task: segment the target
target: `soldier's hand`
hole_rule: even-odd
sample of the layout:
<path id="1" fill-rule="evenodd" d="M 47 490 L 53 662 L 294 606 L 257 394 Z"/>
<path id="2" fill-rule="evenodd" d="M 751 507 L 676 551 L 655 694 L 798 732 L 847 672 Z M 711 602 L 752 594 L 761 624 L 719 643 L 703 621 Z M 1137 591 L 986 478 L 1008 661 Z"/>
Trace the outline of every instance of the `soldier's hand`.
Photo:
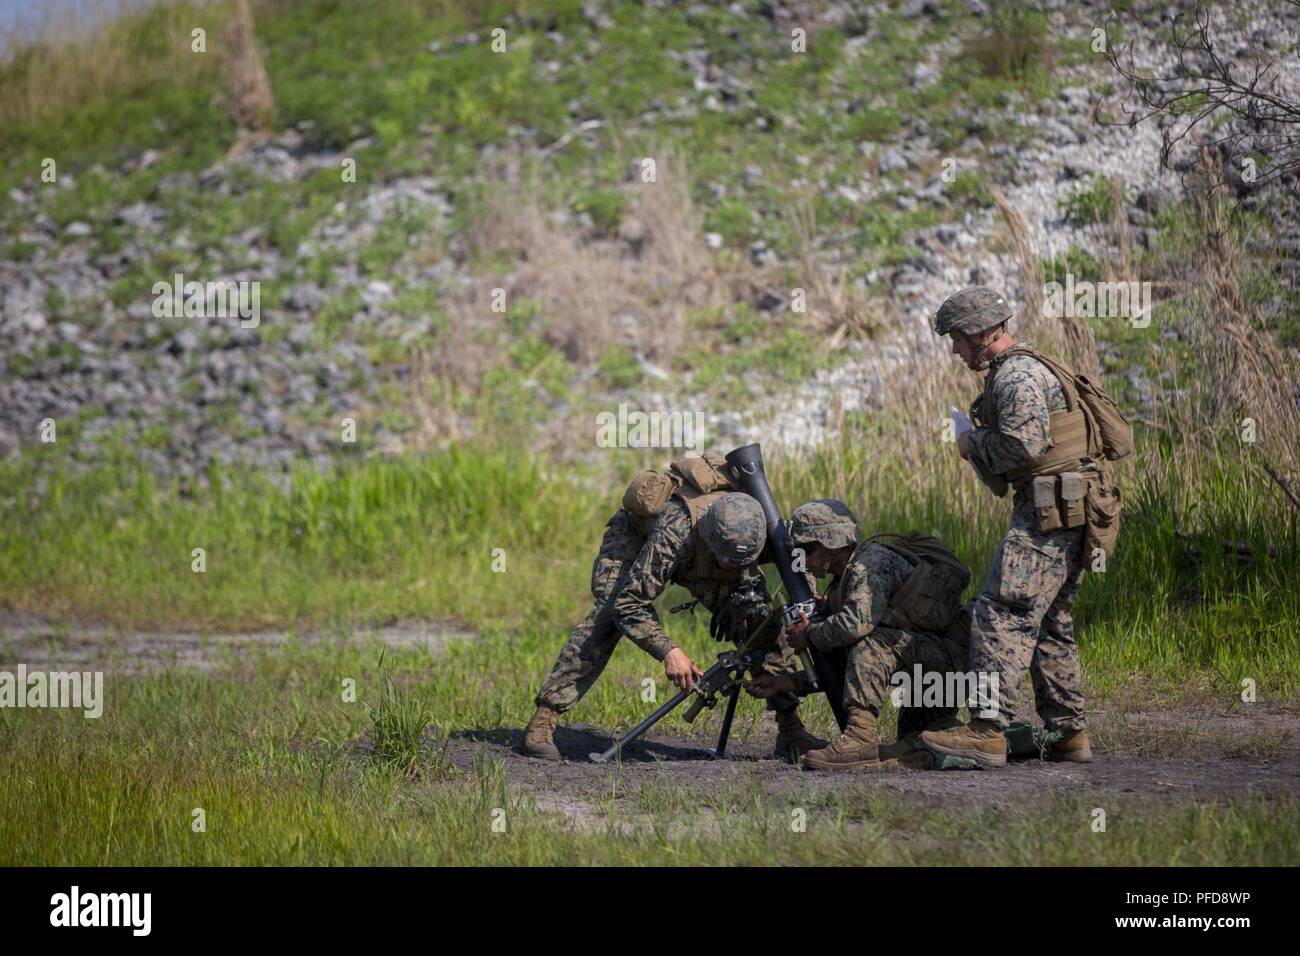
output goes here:
<path id="1" fill-rule="evenodd" d="M 799 620 L 787 626 L 785 633 L 785 640 L 790 649 L 797 652 L 806 649 L 809 645 L 808 631 L 811 622 L 807 614 L 801 613 Z"/>
<path id="2" fill-rule="evenodd" d="M 665 671 L 668 680 L 680 690 L 689 690 L 693 684 L 695 678 L 702 675 L 701 671 L 681 648 L 673 648 L 664 660 Z"/>
<path id="3" fill-rule="evenodd" d="M 972 431 L 968 430 L 961 433 L 957 439 L 957 445 L 959 453 L 962 459 L 969 459 L 973 449 L 971 439 Z"/>
<path id="4" fill-rule="evenodd" d="M 758 674 L 754 678 L 743 685 L 748 693 L 752 696 L 761 699 L 767 699 L 786 692 L 794 692 L 795 686 L 793 678 L 787 675 Z"/>

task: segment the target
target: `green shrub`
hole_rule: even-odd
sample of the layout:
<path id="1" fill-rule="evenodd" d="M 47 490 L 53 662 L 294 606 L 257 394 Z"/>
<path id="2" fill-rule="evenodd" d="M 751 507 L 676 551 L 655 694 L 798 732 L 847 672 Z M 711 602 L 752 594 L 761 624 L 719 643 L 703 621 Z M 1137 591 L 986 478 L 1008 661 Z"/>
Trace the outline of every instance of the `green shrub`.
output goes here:
<path id="1" fill-rule="evenodd" d="M 615 234 L 620 224 L 627 205 L 626 197 L 621 193 L 611 190 L 596 190 L 574 202 L 574 211 L 578 213 L 586 213 L 591 219 L 596 232 L 607 237 Z"/>
<path id="2" fill-rule="evenodd" d="M 952 183 L 948 187 L 948 193 L 955 200 L 970 202 L 981 208 L 990 208 L 993 204 L 993 199 L 985 184 L 984 177 L 973 171 L 967 170 L 957 174 Z"/>
<path id="3" fill-rule="evenodd" d="M 898 132 L 902 125 L 898 111 L 890 106 L 870 109 L 854 115 L 850 121 L 849 136 L 854 141 L 864 140 L 878 142 L 886 139 Z"/>
<path id="4" fill-rule="evenodd" d="M 611 346 L 597 363 L 597 373 L 610 388 L 621 389 L 631 388 L 640 382 L 644 375 L 643 367 L 628 350 L 621 346 Z"/>
<path id="5" fill-rule="evenodd" d="M 1087 225 L 1109 221 L 1116 211 L 1117 202 L 1126 202 L 1127 198 L 1122 189 L 1113 188 L 1111 180 L 1097 173 L 1083 180 L 1069 190 L 1066 196 L 1059 200 L 1059 207 L 1066 221 L 1078 225 Z"/>
<path id="6" fill-rule="evenodd" d="M 992 79 L 1020 81 L 1027 79 L 1048 62 L 1051 46 L 1046 15 L 1037 10 L 1028 8 L 1017 2 L 1004 1 L 993 4 L 985 28 L 963 43 L 963 58 L 972 63 L 981 76 Z"/>

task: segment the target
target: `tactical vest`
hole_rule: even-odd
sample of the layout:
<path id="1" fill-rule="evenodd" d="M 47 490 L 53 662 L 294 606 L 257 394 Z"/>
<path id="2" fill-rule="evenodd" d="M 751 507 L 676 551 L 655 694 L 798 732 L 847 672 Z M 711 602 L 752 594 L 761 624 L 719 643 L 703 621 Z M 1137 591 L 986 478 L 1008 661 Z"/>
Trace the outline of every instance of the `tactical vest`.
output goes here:
<path id="1" fill-rule="evenodd" d="M 911 574 L 890 599 L 885 613 L 879 623 L 885 626 L 907 630 L 918 629 L 936 632 L 944 632 L 957 615 L 961 605 L 961 596 L 970 580 L 971 571 L 946 544 L 936 538 L 917 531 L 912 531 L 904 535 L 884 533 L 868 538 L 866 542 L 875 542 L 904 558 L 914 568 Z"/>
<path id="2" fill-rule="evenodd" d="M 1082 470 L 1085 458 L 1101 458 L 1100 444 L 1092 438 L 1098 431 L 1086 407 L 1081 404 L 1074 382 L 1076 377 L 1073 371 L 1029 346 L 1018 344 L 1010 354 L 1028 354 L 1045 366 L 1060 381 L 1067 409 L 1049 412 L 1049 449 L 1033 463 L 1002 474 L 1003 478 L 1018 489 L 1023 489 L 1034 477 Z M 982 426 L 997 429 L 998 416 L 993 394 L 998 372 L 1001 367 L 1000 363 L 987 374 L 983 392 L 975 407 L 976 418 Z"/>
<path id="3" fill-rule="evenodd" d="M 1031 356 L 1048 368 L 1060 382 L 1067 407 L 1065 411 L 1052 411 L 1049 417 L 1051 446 L 1041 459 L 1000 476 L 1033 501 L 1037 530 L 1044 533 L 1063 528 L 1084 527 L 1083 546 L 1086 554 L 1102 551 L 1108 558 L 1113 554 L 1118 538 L 1122 497 L 1103 462 L 1121 459 L 1131 454 L 1133 446 L 1131 427 L 1102 387 L 1058 361 L 1026 345 L 1016 345 L 1016 350 Z M 997 428 L 997 414 L 992 395 L 997 368 L 986 377 L 985 388 L 974 410 L 982 425 Z M 1056 480 L 1036 483 L 1035 478 L 1051 476 Z"/>

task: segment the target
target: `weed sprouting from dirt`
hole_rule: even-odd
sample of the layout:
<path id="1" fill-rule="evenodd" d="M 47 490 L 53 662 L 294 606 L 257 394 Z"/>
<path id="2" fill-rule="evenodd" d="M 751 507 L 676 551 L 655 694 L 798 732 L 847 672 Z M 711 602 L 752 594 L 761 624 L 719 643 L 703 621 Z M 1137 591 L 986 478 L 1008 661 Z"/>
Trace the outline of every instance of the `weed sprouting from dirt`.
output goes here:
<path id="1" fill-rule="evenodd" d="M 431 714 L 427 702 L 409 687 L 400 687 L 393 681 L 391 672 L 385 663 L 385 654 L 381 652 L 379 663 L 379 699 L 377 704 L 367 704 L 373 743 L 372 757 L 380 764 L 410 776 L 419 776 L 421 767 L 426 763 L 427 754 L 424 742 L 425 731 L 430 726 Z"/>

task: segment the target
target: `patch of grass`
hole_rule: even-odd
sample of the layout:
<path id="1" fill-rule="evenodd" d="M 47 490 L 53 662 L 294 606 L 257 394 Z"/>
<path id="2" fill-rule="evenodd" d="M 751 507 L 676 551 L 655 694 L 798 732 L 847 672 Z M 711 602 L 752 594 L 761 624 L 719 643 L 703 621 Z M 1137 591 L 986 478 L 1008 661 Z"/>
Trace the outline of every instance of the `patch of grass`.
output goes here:
<path id="1" fill-rule="evenodd" d="M 409 776 L 415 775 L 424 755 L 423 736 L 430 723 L 431 715 L 426 701 L 407 687 L 397 687 L 381 653 L 379 664 L 380 691 L 378 704 L 366 704 L 371 728 L 372 756 L 376 761 Z"/>
<path id="2" fill-rule="evenodd" d="M 8 247 L 7 255 L 9 259 L 15 262 L 25 262 L 33 259 L 37 250 L 40 248 L 38 244 L 31 242 L 20 240 L 14 240 Z"/>
<path id="3" fill-rule="evenodd" d="M 698 348 L 682 352 L 677 358 L 677 367 L 691 373 L 693 387 L 708 390 L 727 388 L 735 393 L 753 397 L 753 386 L 746 373 L 758 367 L 767 370 L 783 381 L 795 383 L 805 380 L 818 369 L 835 360 L 836 356 L 826 353 L 817 339 L 810 336 L 788 318 L 773 319 L 742 306 L 734 310 L 734 316 L 720 330 L 728 342 L 720 348 Z M 697 326 L 708 321 L 703 314 L 696 319 Z"/>
<path id="4" fill-rule="evenodd" d="M 1115 185 L 1107 177 L 1097 174 L 1086 178 L 1072 188 L 1057 202 L 1066 221 L 1079 225 L 1089 225 L 1109 221 L 1116 211 L 1118 203 L 1127 202 L 1122 192 L 1117 195 Z"/>
<path id="5" fill-rule="evenodd" d="M 520 338 L 511 349 L 509 355 L 515 369 L 526 377 L 525 381 L 536 382 L 553 399 L 564 399 L 569 393 L 569 380 L 574 370 L 560 350 L 533 336 Z"/>
<path id="6" fill-rule="evenodd" d="M 597 234 L 607 237 L 616 234 L 627 205 L 627 200 L 624 194 L 613 190 L 595 190 L 575 201 L 574 210 L 578 213 L 586 213 L 591 219 Z"/>
<path id="7" fill-rule="evenodd" d="M 980 173 L 969 170 L 963 170 L 954 177 L 953 182 L 948 185 L 947 192 L 955 201 L 966 202 L 983 209 L 992 207 L 993 203 L 992 197 L 985 183 L 985 179 Z"/>
<path id="8" fill-rule="evenodd" d="M 1049 40 L 1049 24 L 1045 14 L 1031 7 L 1012 0 L 996 0 L 991 4 L 986 26 L 977 33 L 966 39 L 963 45 L 963 55 L 973 62 L 982 76 L 992 79 L 1007 79 L 1023 81 L 1045 64 L 1052 46 Z"/>
<path id="9" fill-rule="evenodd" d="M 617 389 L 628 389 L 638 384 L 645 375 L 640 362 L 623 346 L 611 346 L 599 360 L 597 370 L 602 379 L 609 387 Z"/>
<path id="10" fill-rule="evenodd" d="M 1089 252 L 1076 246 L 1071 246 L 1059 255 L 1043 260 L 1044 278 L 1046 282 L 1058 281 L 1064 283 L 1066 274 L 1072 274 L 1076 280 L 1094 280 L 1101 279 L 1103 274 L 1101 266 L 1097 259 Z"/>
<path id="11" fill-rule="evenodd" d="M 746 246 L 756 238 L 758 229 L 753 208 L 748 202 L 742 199 L 725 198 L 714 205 L 707 211 L 705 218 L 705 229 L 721 234 L 724 244 L 729 246 L 740 247 Z"/>
<path id="12" fill-rule="evenodd" d="M 875 107 L 856 114 L 849 121 L 848 134 L 855 141 L 865 140 L 875 142 L 886 140 L 901 129 L 902 122 L 897 110 L 892 107 Z"/>

